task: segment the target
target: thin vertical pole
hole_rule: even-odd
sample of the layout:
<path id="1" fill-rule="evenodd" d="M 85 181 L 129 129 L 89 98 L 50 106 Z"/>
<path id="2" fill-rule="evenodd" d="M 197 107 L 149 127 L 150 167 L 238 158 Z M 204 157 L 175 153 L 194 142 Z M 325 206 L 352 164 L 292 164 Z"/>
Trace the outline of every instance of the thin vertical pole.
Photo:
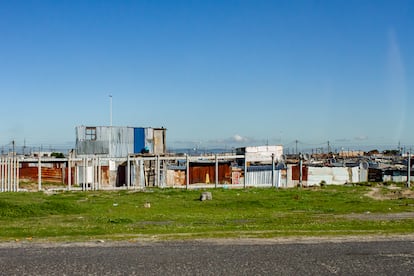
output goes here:
<path id="1" fill-rule="evenodd" d="M 0 192 L 3 192 L 4 190 L 4 176 L 3 169 L 4 167 L 3 158 L 0 158 L 0 179 L 1 183 Z"/>
<path id="2" fill-rule="evenodd" d="M 145 181 L 144 177 L 145 179 L 144 168 L 144 162 L 142 158 L 139 159 L 140 175 L 140 186 L 142 189 L 145 188 Z"/>
<path id="3" fill-rule="evenodd" d="M 14 158 L 15 160 L 14 155 L 12 158 L 11 156 L 10 163 L 10 174 L 11 172 L 10 177 L 11 175 L 10 180 L 10 191 L 14 191 L 15 174 Z"/>
<path id="4" fill-rule="evenodd" d="M 83 186 L 82 190 L 85 191 L 87 190 L 87 185 L 86 181 L 87 183 L 86 175 L 87 171 L 86 166 L 87 166 L 86 159 L 88 158 L 84 157 L 86 158 L 83 158 Z"/>
<path id="5" fill-rule="evenodd" d="M 71 176 L 72 178 L 71 171 L 71 156 L 69 153 L 68 160 L 68 189 L 70 192 L 71 188 Z"/>
<path id="6" fill-rule="evenodd" d="M 7 160 L 7 191 L 11 192 L 11 163 L 10 156 Z"/>
<path id="7" fill-rule="evenodd" d="M 20 183 L 19 183 L 20 181 L 20 172 L 19 167 L 20 169 L 20 163 L 18 159 L 17 160 L 16 162 L 17 166 L 17 191 L 19 191 L 20 187 L 19 189 Z"/>
<path id="8" fill-rule="evenodd" d="M 5 191 L 4 186 L 4 176 L 5 178 L 4 169 L 4 159 L 2 158 L 0 158 L 0 165 L 1 173 L 0 171 L 1 177 L 1 192 L 4 192 Z"/>
<path id="9" fill-rule="evenodd" d="M 161 158 L 160 161 L 160 185 L 164 188 L 168 187 L 167 186 L 167 182 L 166 179 L 167 169 L 166 160 L 165 160 Z"/>
<path id="10" fill-rule="evenodd" d="M 407 153 L 408 157 L 408 161 L 407 176 L 407 187 L 410 188 L 411 176 L 411 153 L 409 152 Z"/>
<path id="11" fill-rule="evenodd" d="M 189 157 L 190 156 L 186 155 L 186 188 L 188 191 L 189 185 L 189 180 L 190 182 L 189 177 Z"/>
<path id="12" fill-rule="evenodd" d="M 99 190 L 101 189 L 102 175 L 101 161 L 99 156 L 97 161 L 98 163 L 98 178 L 97 189 Z"/>
<path id="13" fill-rule="evenodd" d="M 156 185 L 159 189 L 160 187 L 160 162 L 159 155 L 156 155 Z"/>
<path id="14" fill-rule="evenodd" d="M 130 170 L 130 157 L 128 153 L 127 158 L 127 184 L 126 182 L 127 186 L 127 189 L 131 188 L 130 187 L 130 179 L 131 175 Z"/>
<path id="15" fill-rule="evenodd" d="M 275 156 L 273 152 L 272 154 L 272 172 L 271 176 L 272 182 L 272 187 L 273 187 L 277 186 L 275 184 Z"/>
<path id="16" fill-rule="evenodd" d="M 245 152 L 244 159 L 244 182 L 243 187 L 246 188 L 247 184 L 247 163 L 246 158 L 246 154 Z"/>
<path id="17" fill-rule="evenodd" d="M 278 171 L 277 169 L 278 175 L 277 187 L 278 189 L 281 185 L 281 179 L 282 169 L 279 169 Z"/>
<path id="18" fill-rule="evenodd" d="M 5 182 L 6 174 L 6 159 L 4 158 L 2 158 L 2 170 L 1 168 L 2 177 L 1 181 L 2 185 L 2 190 L 3 192 L 6 191 L 6 180 Z"/>
<path id="19" fill-rule="evenodd" d="M 13 191 L 17 192 L 18 191 L 17 186 L 18 171 L 17 162 L 17 158 L 15 155 L 13 158 L 13 169 L 14 167 L 13 172 Z"/>
<path id="20" fill-rule="evenodd" d="M 15 171 L 14 160 L 14 156 L 10 158 L 10 191 L 14 192 L 14 185 Z"/>
<path id="21" fill-rule="evenodd" d="M 38 191 L 41 191 L 42 189 L 42 178 L 41 161 L 41 154 L 39 151 L 38 162 Z"/>
<path id="22" fill-rule="evenodd" d="M 302 156 L 300 153 L 299 162 L 299 184 L 302 189 L 302 177 L 303 179 L 302 172 L 302 165 L 303 167 L 302 160 Z"/>
<path id="23" fill-rule="evenodd" d="M 97 174 L 97 168 L 96 161 L 96 157 L 94 156 L 91 161 L 92 161 L 92 175 L 93 173 L 92 182 L 92 190 L 96 190 Z"/>
<path id="24" fill-rule="evenodd" d="M 219 167 L 217 154 L 215 154 L 215 187 L 216 189 L 219 181 Z"/>
<path id="25" fill-rule="evenodd" d="M 10 157 L 8 157 L 7 162 L 7 191 L 11 192 L 11 162 Z"/>

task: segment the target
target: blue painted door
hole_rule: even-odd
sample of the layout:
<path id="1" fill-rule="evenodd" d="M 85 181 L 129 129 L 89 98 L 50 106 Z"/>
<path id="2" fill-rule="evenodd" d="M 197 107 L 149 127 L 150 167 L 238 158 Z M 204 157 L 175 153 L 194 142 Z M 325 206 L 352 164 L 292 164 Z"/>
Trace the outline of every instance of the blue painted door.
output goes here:
<path id="1" fill-rule="evenodd" d="M 145 129 L 143 128 L 134 128 L 134 153 L 141 153 L 144 148 L 145 150 Z"/>

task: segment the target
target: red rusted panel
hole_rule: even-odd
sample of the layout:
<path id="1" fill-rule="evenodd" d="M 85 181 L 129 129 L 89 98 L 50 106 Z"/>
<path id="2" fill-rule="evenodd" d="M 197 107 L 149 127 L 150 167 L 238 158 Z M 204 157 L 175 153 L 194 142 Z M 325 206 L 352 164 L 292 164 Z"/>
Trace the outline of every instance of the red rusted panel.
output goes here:
<path id="1" fill-rule="evenodd" d="M 68 168 L 62 168 L 62 166 L 57 166 L 53 168 L 41 167 L 42 181 L 56 183 L 61 183 L 68 184 Z M 26 163 L 22 163 L 22 167 L 19 170 L 19 179 L 23 180 L 38 182 L 38 167 L 29 167 Z M 109 166 L 101 166 L 101 172 L 102 184 L 109 184 Z M 75 185 L 76 175 L 76 167 L 71 167 L 71 183 Z"/>
<path id="2" fill-rule="evenodd" d="M 63 181 L 63 169 L 59 168 L 46 168 L 42 167 L 41 169 L 41 173 L 42 181 L 49 182 L 58 183 L 62 183 Z M 33 181 L 37 181 L 38 179 L 38 168 L 36 167 L 23 167 L 19 169 L 19 175 L 20 179 L 28 180 Z"/>
<path id="3" fill-rule="evenodd" d="M 64 180 L 64 184 L 68 184 L 69 182 L 68 183 L 69 175 L 69 168 L 66 167 L 65 169 Z M 71 184 L 74 184 L 75 182 L 75 173 L 76 169 L 77 168 L 73 167 L 71 169 Z"/>
<path id="4" fill-rule="evenodd" d="M 102 183 L 100 184 L 109 185 L 109 166 L 101 166 L 101 176 L 102 180 L 101 178 Z"/>
<path id="5" fill-rule="evenodd" d="M 299 166 L 293 166 L 292 169 L 292 180 L 296 180 L 299 181 L 300 179 L 299 171 L 300 172 Z M 302 166 L 302 179 L 303 181 L 307 181 L 308 179 L 308 168 L 306 166 Z"/>
<path id="6" fill-rule="evenodd" d="M 196 162 L 190 163 L 189 170 L 189 184 L 200 183 L 215 183 L 215 163 L 203 163 Z M 218 182 L 222 184 L 231 184 L 231 170 L 230 163 L 218 163 Z"/>

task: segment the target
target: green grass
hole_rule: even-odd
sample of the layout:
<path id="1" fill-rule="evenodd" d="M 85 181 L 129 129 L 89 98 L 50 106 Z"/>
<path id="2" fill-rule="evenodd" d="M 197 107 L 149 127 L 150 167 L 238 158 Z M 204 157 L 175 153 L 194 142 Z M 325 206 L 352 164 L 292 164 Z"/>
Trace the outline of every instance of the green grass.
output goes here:
<path id="1" fill-rule="evenodd" d="M 33 193 L 0 193 L 0 241 L 19 240 L 29 239 L 34 240 L 81 241 L 104 239 L 138 239 L 142 238 L 173 239 L 224 237 L 263 237 L 308 236 L 381 234 L 405 234 L 414 232 L 414 218 L 392 219 L 386 218 L 372 219 L 356 218 L 347 214 L 388 214 L 406 212 L 414 212 L 414 199 L 374 200 L 364 195 L 369 191 L 370 187 L 364 185 L 351 187 L 339 186 L 328 186 L 323 188 L 303 189 L 220 189 L 211 190 L 214 200 L 202 202 L 198 200 L 202 190 L 154 189 L 144 191 L 80 192 L 64 192 L 48 195 L 41 192 Z M 143 208 L 146 202 L 151 202 L 151 208 Z"/>

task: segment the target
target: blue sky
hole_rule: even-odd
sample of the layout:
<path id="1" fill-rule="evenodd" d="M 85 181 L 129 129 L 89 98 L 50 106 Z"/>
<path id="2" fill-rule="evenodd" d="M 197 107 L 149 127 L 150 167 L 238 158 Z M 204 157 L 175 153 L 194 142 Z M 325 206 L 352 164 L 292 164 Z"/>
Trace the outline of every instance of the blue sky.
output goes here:
<path id="1" fill-rule="evenodd" d="M 414 133 L 411 122 L 413 97 L 414 47 L 414 1 L 347 0 L 245 1 L 49 1 L 0 1 L 0 80 L 1 102 L 0 145 L 9 145 L 13 139 L 19 145 L 72 145 L 75 140 L 75 125 L 110 125 L 109 94 L 113 96 L 113 124 L 121 126 L 167 127 L 167 146 L 231 147 L 266 144 L 283 144 L 289 148 L 296 139 L 303 146 L 316 147 L 330 141 L 331 146 L 357 148 L 365 145 L 413 145 Z"/>

